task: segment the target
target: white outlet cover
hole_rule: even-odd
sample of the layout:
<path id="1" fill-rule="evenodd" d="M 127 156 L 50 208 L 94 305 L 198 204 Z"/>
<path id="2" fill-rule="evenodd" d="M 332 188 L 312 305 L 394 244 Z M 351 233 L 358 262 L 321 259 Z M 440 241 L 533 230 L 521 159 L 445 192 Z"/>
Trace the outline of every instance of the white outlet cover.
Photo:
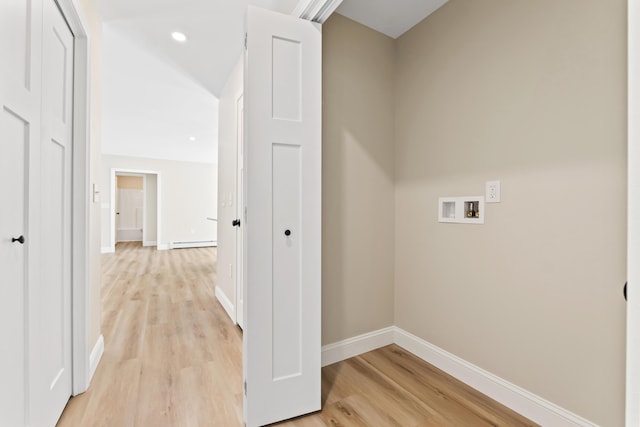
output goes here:
<path id="1" fill-rule="evenodd" d="M 486 184 L 485 203 L 499 203 L 501 200 L 501 186 L 500 181 L 487 181 Z"/>

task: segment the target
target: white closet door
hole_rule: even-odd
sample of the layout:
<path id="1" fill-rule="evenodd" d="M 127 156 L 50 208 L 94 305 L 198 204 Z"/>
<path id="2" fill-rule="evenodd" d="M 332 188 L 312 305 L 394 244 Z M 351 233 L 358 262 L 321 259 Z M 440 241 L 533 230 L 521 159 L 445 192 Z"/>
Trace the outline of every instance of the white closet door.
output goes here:
<path id="1" fill-rule="evenodd" d="M 249 6 L 247 23 L 248 42 L 244 98 L 245 123 L 246 193 L 247 219 L 244 231 L 246 238 L 246 285 L 244 345 L 246 391 L 245 398 L 245 419 L 248 427 L 268 424 L 318 410 L 321 406 L 321 107 L 321 26 L 311 22 Z"/>
<path id="2" fill-rule="evenodd" d="M 37 265 L 36 248 L 31 239 L 37 232 L 37 225 L 29 226 L 28 213 L 36 201 L 39 151 L 41 86 L 40 81 L 41 29 L 42 25 L 41 0 L 3 0 L 0 4 L 0 89 L 0 200 L 0 287 L 0 335 L 3 349 L 0 354 L 0 426 L 22 426 L 26 424 L 27 401 L 26 348 L 27 289 L 30 282 L 27 272 L 30 266 Z M 24 244 L 11 240 L 21 236 L 25 239 Z"/>
<path id="3" fill-rule="evenodd" d="M 40 219 L 41 238 L 38 243 L 40 254 L 40 263 L 31 282 L 29 297 L 30 317 L 30 377 L 31 426 L 50 426 L 55 424 L 63 410 L 71 394 L 71 274 L 71 184 L 73 64 L 74 49 L 73 36 L 54 0 L 44 0 L 43 8 L 42 105 L 41 113 L 42 127 L 39 144 L 41 154 L 40 171 L 40 203 L 35 208 Z"/>

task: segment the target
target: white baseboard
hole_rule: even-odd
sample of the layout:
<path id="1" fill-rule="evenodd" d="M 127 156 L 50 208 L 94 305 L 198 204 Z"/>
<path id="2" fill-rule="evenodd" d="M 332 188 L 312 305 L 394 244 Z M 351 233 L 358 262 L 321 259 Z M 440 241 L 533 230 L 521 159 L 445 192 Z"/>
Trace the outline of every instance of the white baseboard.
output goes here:
<path id="1" fill-rule="evenodd" d="M 101 253 L 104 254 L 115 253 L 115 247 L 108 246 L 106 247 L 101 247 Z"/>
<path id="2" fill-rule="evenodd" d="M 155 241 L 143 241 L 143 247 L 157 246 L 157 242 Z"/>
<path id="3" fill-rule="evenodd" d="M 392 344 L 397 345 L 491 398 L 538 424 L 545 426 L 564 427 L 598 427 L 597 425 L 567 410 L 458 357 L 412 334 L 394 326 L 375 331 L 331 344 L 322 347 L 322 367 Z"/>
<path id="4" fill-rule="evenodd" d="M 157 250 L 168 250 L 170 249 L 169 244 L 158 244 L 157 246 Z"/>
<path id="5" fill-rule="evenodd" d="M 395 328 L 395 343 L 399 346 L 484 394 L 536 423 L 544 426 L 565 427 L 597 427 L 595 424 L 493 374 L 482 369 L 426 341 L 399 328 Z"/>
<path id="6" fill-rule="evenodd" d="M 215 289 L 215 295 L 218 300 L 225 310 L 233 322 L 237 324 L 236 319 L 235 305 L 231 303 L 231 302 L 224 292 L 222 291 L 220 287 L 216 286 Z"/>
<path id="7" fill-rule="evenodd" d="M 103 335 L 100 335 L 95 345 L 90 354 L 89 365 L 89 383 L 91 381 L 104 352 L 104 339 Z"/>
<path id="8" fill-rule="evenodd" d="M 323 367 L 335 363 L 354 357 L 359 355 L 394 343 L 394 327 L 390 327 L 364 334 L 327 345 L 322 347 L 322 353 L 321 362 Z"/>

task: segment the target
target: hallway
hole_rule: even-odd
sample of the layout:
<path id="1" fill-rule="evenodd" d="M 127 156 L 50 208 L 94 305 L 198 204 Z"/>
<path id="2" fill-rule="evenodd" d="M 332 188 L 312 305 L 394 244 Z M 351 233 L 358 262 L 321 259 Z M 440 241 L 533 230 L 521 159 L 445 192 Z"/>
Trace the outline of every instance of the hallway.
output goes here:
<path id="1" fill-rule="evenodd" d="M 242 334 L 232 323 L 214 297 L 216 248 L 157 251 L 155 247 L 142 248 L 139 243 L 118 244 L 116 253 L 102 256 L 102 283 L 103 333 L 105 341 L 105 351 L 88 392 L 70 400 L 58 426 L 198 426 L 214 425 L 233 426 L 242 425 L 241 387 L 242 379 Z"/>

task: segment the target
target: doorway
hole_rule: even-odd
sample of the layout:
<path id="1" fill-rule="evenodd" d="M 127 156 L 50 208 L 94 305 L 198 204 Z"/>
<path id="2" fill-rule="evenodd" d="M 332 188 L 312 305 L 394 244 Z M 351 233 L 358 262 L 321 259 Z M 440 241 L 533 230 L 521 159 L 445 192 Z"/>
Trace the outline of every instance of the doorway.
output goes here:
<path id="1" fill-rule="evenodd" d="M 116 244 L 122 242 L 142 242 L 143 238 L 143 232 L 147 230 L 144 223 L 145 213 L 145 181 L 143 175 L 116 174 L 116 201 L 115 205 L 116 225 L 115 229 L 116 237 Z"/>
<path id="2" fill-rule="evenodd" d="M 160 209 L 160 173 L 156 171 L 125 169 L 111 169 L 110 237 L 110 246 L 108 252 L 115 252 L 115 245 L 120 242 L 142 242 L 142 246 L 157 246 L 160 239 L 161 222 Z"/>

